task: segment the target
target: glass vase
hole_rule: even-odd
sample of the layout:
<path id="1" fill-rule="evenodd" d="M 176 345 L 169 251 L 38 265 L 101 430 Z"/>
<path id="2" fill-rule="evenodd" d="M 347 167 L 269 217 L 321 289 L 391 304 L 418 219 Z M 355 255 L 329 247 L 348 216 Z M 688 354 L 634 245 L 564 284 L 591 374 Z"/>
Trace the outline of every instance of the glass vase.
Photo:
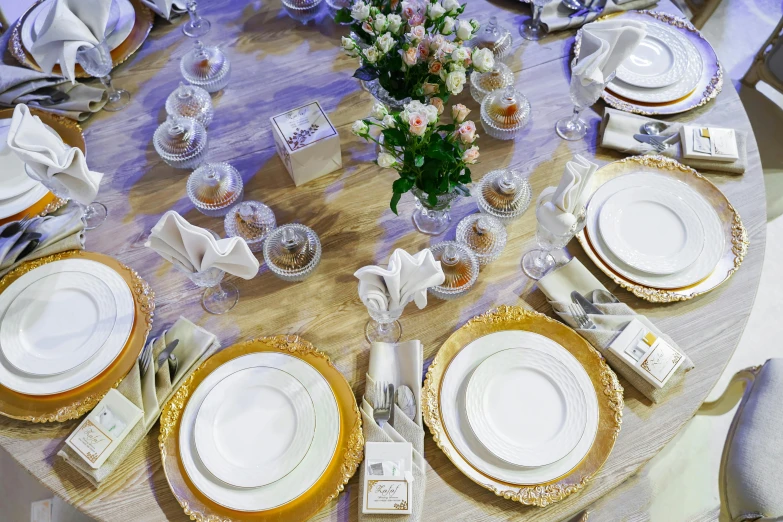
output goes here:
<path id="1" fill-rule="evenodd" d="M 394 343 L 399 341 L 401 337 L 402 331 L 401 323 L 399 321 L 403 311 L 402 307 L 394 310 L 382 311 L 372 309 L 368 306 L 367 310 L 371 318 L 366 324 L 365 329 L 365 336 L 369 343 L 378 342 L 385 342 Z"/>
<path id="2" fill-rule="evenodd" d="M 380 83 L 378 79 L 368 81 L 364 81 L 363 84 L 366 89 L 377 100 L 388 108 L 391 112 L 400 111 L 404 110 L 404 106 L 412 101 L 411 97 L 400 100 L 392 96 Z"/>
<path id="3" fill-rule="evenodd" d="M 411 190 L 415 198 L 416 206 L 412 218 L 417 229 L 421 232 L 430 235 L 439 235 L 446 231 L 449 226 L 451 219 L 449 210 L 452 203 L 459 195 L 454 192 L 438 195 L 436 203 L 432 205 L 429 200 L 428 194 L 414 186 Z"/>

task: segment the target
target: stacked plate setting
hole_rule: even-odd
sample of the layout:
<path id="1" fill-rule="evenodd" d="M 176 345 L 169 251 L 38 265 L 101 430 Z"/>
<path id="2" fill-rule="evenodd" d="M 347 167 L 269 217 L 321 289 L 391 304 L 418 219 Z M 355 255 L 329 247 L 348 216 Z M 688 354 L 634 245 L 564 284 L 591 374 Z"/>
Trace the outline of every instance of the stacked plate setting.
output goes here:
<path id="1" fill-rule="evenodd" d="M 246 512 L 256 512 L 270 510 L 292 501 L 313 487 L 326 470 L 334 455 L 340 433 L 340 414 L 336 397 L 324 376 L 304 360 L 284 353 L 263 352 L 248 354 L 228 361 L 209 374 L 193 393 L 183 414 L 179 434 L 180 459 L 187 475 L 198 490 L 211 500 L 225 508 Z"/>
<path id="2" fill-rule="evenodd" d="M 47 195 L 48 191 L 43 185 L 29 177 L 26 172 L 24 163 L 11 149 L 7 144 L 7 139 L 12 119 L 0 119 L 0 172 L 3 172 L 0 176 L 0 219 L 8 218 L 24 211 L 32 206 Z"/>

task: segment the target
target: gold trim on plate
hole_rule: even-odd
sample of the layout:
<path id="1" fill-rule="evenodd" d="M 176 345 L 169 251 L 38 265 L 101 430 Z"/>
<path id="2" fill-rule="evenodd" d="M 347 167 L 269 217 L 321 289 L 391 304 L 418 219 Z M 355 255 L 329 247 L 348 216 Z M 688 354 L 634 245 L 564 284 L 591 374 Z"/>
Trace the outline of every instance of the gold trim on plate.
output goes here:
<path id="1" fill-rule="evenodd" d="M 172 492 L 186 514 L 193 520 L 201 522 L 223 522 L 253 520 L 305 520 L 310 518 L 342 492 L 349 479 L 353 476 L 363 457 L 364 440 L 361 425 L 361 418 L 354 394 L 347 380 L 332 363 L 328 356 L 300 337 L 281 335 L 256 339 L 236 344 L 217 353 L 202 363 L 184 382 L 164 407 L 160 419 L 159 447 L 165 476 Z M 274 509 L 257 512 L 242 512 L 229 509 L 215 503 L 202 494 L 189 479 L 179 457 L 179 433 L 182 415 L 192 393 L 208 375 L 227 362 L 250 353 L 283 351 L 310 364 L 326 379 L 336 397 L 340 414 L 340 433 L 337 446 L 331 461 L 322 475 L 310 490 L 293 500 Z"/>
<path id="2" fill-rule="evenodd" d="M 590 180 L 589 193 L 593 193 L 604 183 L 621 175 L 630 173 L 648 172 L 666 176 L 686 183 L 712 205 L 721 220 L 725 236 L 725 251 L 712 273 L 704 279 L 691 286 L 675 289 L 660 289 L 639 284 L 613 271 L 601 258 L 594 248 L 585 229 L 576 236 L 587 255 L 595 265 L 615 282 L 641 299 L 656 303 L 664 303 L 688 300 L 712 290 L 725 282 L 739 269 L 746 254 L 749 244 L 749 237 L 739 214 L 720 190 L 705 177 L 692 168 L 684 165 L 673 159 L 657 155 L 643 155 L 628 157 L 608 164 L 597 170 Z"/>
<path id="3" fill-rule="evenodd" d="M 547 506 L 583 489 L 607 459 L 613 447 L 621 427 L 623 404 L 623 389 L 614 373 L 608 366 L 602 356 L 580 336 L 570 328 L 544 315 L 515 306 L 501 306 L 470 320 L 448 338 L 436 355 L 427 372 L 422 395 L 422 413 L 437 445 L 459 470 L 473 481 L 500 496 L 526 505 Z M 475 340 L 492 333 L 508 330 L 525 330 L 550 338 L 568 350 L 585 368 L 597 392 L 599 411 L 599 421 L 598 430 L 592 446 L 582 461 L 568 473 L 552 481 L 540 484 L 524 485 L 507 483 L 488 476 L 477 470 L 459 453 L 449 437 L 441 418 L 440 407 L 440 388 L 450 363 L 459 351 Z"/>

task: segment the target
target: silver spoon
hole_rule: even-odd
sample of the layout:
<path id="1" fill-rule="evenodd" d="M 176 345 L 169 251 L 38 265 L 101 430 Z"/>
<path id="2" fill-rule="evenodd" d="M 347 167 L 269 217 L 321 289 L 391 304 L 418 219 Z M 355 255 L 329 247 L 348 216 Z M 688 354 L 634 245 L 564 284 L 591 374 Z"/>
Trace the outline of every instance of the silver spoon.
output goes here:
<path id="1" fill-rule="evenodd" d="M 609 292 L 605 290 L 597 289 L 592 292 L 592 299 L 593 303 L 598 304 L 611 304 L 620 303 L 619 299 Z"/>
<path id="2" fill-rule="evenodd" d="M 178 367 L 178 360 L 176 356 L 172 353 L 168 356 L 170 375 L 170 377 L 173 381 L 173 379 L 176 375 Z"/>
<path id="3" fill-rule="evenodd" d="M 660 135 L 662 133 L 670 126 L 664 122 L 654 121 L 648 121 L 642 125 L 641 130 L 642 133 L 654 136 Z"/>

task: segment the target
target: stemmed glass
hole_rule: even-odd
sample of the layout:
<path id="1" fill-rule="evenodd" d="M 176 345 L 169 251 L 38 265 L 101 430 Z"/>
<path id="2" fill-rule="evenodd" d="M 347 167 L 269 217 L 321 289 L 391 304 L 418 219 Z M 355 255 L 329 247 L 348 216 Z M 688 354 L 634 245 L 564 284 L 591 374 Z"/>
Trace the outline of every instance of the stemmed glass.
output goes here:
<path id="1" fill-rule="evenodd" d="M 564 235 L 555 235 L 547 229 L 539 222 L 537 226 L 536 237 L 538 248 L 527 252 L 522 259 L 522 268 L 526 275 L 532 279 L 537 280 L 541 279 L 548 271 L 555 267 L 556 262 L 551 253 L 554 250 L 564 248 L 566 245 L 575 234 L 571 232 Z"/>
<path id="2" fill-rule="evenodd" d="M 570 97 L 574 107 L 572 116 L 560 119 L 556 124 L 555 128 L 558 135 L 565 140 L 574 141 L 582 139 L 587 133 L 588 128 L 588 124 L 580 118 L 581 112 L 596 102 L 600 97 L 605 88 L 614 79 L 615 71 L 607 76 L 604 83 L 596 82 L 592 82 L 587 85 L 583 85 L 580 76 L 573 73 L 574 68 L 577 66 L 578 58 L 574 58 L 571 65 L 572 72 L 570 84 Z"/>
<path id="3" fill-rule="evenodd" d="M 70 197 L 70 192 L 68 188 L 57 179 L 43 175 L 39 175 L 35 169 L 31 168 L 29 164 L 25 164 L 25 170 L 29 177 L 39 182 L 59 199 L 71 199 L 75 205 L 81 208 L 83 214 L 82 218 L 85 224 L 85 230 L 91 230 L 97 228 L 106 220 L 108 213 L 107 207 L 103 204 L 99 202 L 93 202 L 86 206 Z"/>
<path id="4" fill-rule="evenodd" d="M 402 327 L 399 320 L 404 309 L 404 305 L 397 309 L 382 311 L 371 307 L 364 303 L 367 309 L 371 319 L 365 324 L 365 336 L 369 343 L 378 342 L 385 342 L 394 343 L 400 340 L 402 333 Z"/>
<path id="5" fill-rule="evenodd" d="M 542 25 L 540 20 L 544 6 L 553 0 L 532 0 L 532 17 L 524 21 L 520 26 L 519 32 L 522 37 L 528 40 L 538 40 L 545 36 L 548 32 L 544 25 Z"/>
<path id="6" fill-rule="evenodd" d="M 110 74 L 113 67 L 113 62 L 107 42 L 104 40 L 98 44 L 82 46 L 76 53 L 76 60 L 89 76 L 100 78 L 101 83 L 107 88 L 108 100 L 102 109 L 112 112 L 118 111 L 126 107 L 130 103 L 131 96 L 128 91 L 121 89 L 117 89 L 113 86 Z"/>
<path id="7" fill-rule="evenodd" d="M 186 3 L 186 8 L 189 15 L 189 20 L 182 26 L 182 30 L 185 35 L 189 37 L 196 38 L 206 35 L 209 31 L 211 26 L 210 22 L 199 15 L 197 11 L 197 0 L 188 0 Z"/>
<path id="8" fill-rule="evenodd" d="M 225 274 L 224 271 L 214 267 L 198 272 L 191 272 L 176 264 L 174 266 L 179 270 L 185 273 L 194 284 L 200 288 L 204 288 L 201 301 L 203 307 L 207 312 L 217 315 L 224 314 L 230 310 L 237 304 L 239 297 L 239 290 L 233 283 L 222 281 Z"/>

